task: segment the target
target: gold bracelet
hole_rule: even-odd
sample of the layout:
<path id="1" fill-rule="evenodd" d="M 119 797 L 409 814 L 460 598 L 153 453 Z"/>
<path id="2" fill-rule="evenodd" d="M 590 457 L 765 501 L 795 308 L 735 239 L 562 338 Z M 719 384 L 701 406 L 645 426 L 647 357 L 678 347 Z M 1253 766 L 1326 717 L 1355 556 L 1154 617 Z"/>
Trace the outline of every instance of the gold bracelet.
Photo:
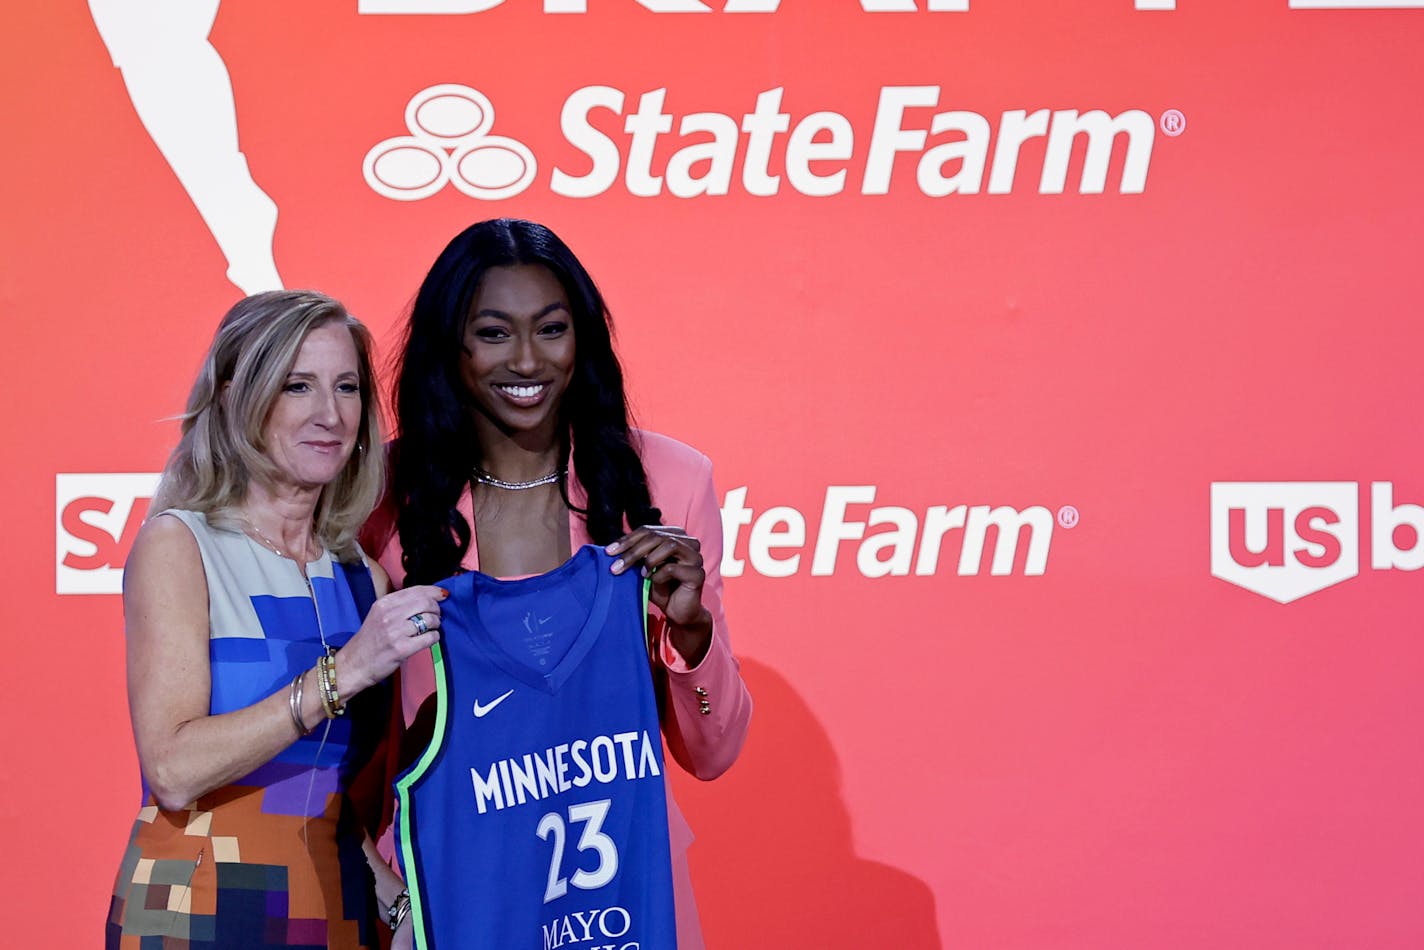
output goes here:
<path id="1" fill-rule="evenodd" d="M 332 706 L 337 715 L 345 715 L 345 706 L 340 700 L 338 688 L 335 650 L 329 650 L 328 657 L 328 667 Z"/>
<path id="2" fill-rule="evenodd" d="M 328 718 L 333 718 L 344 714 L 346 708 L 340 701 L 336 673 L 334 652 L 328 652 L 319 658 L 318 665 L 322 695 L 323 706 Z"/>
<path id="3" fill-rule="evenodd" d="M 318 658 L 317 670 L 318 674 L 318 685 L 319 695 L 324 715 L 328 719 L 333 718 L 334 714 L 329 703 L 329 694 L 328 673 L 326 665 L 327 656 L 323 655 Z"/>
<path id="4" fill-rule="evenodd" d="M 324 716 L 329 719 L 334 717 L 328 701 L 329 688 L 328 681 L 328 672 L 326 666 L 326 656 L 322 655 L 318 660 L 317 666 L 319 699 L 321 703 Z"/>

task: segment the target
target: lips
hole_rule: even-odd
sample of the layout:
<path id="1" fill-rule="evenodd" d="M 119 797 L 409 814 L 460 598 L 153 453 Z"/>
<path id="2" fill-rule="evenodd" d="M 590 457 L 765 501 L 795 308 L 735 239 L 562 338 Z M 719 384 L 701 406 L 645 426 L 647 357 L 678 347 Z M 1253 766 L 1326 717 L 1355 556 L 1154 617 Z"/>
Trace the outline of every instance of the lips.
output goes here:
<path id="1" fill-rule="evenodd" d="M 550 384 L 546 382 L 537 383 L 517 383 L 494 384 L 492 388 L 505 400 L 519 407 L 524 408 L 535 406 L 542 402 L 550 388 Z"/>

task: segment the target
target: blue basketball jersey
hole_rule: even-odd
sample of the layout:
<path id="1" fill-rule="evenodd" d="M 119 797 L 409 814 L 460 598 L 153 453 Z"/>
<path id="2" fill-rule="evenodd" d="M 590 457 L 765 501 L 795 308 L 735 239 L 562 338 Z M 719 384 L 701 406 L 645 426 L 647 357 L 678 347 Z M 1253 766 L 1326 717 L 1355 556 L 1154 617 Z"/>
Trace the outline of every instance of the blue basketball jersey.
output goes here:
<path id="1" fill-rule="evenodd" d="M 440 583 L 451 593 L 442 604 L 442 642 L 435 647 L 436 714 L 433 738 L 418 760 L 395 781 L 399 803 L 398 854 L 410 895 L 417 947 L 445 950 L 672 950 L 676 945 L 662 747 L 645 630 L 647 584 L 634 572 L 614 576 L 602 548 L 586 545 L 552 573 L 507 582 L 473 571 Z"/>

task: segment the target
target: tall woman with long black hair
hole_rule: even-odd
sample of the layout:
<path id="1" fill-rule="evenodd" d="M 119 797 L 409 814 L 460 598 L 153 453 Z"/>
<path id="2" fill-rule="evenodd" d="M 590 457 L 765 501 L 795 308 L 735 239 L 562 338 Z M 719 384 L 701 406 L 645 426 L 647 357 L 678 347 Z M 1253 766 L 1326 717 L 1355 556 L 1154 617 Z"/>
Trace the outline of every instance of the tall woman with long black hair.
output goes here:
<path id="1" fill-rule="evenodd" d="M 559 567 L 583 544 L 605 545 L 615 573 L 638 571 L 651 578 L 651 624 L 666 744 L 679 765 L 701 779 L 712 779 L 730 767 L 744 742 L 752 704 L 731 651 L 722 600 L 720 515 L 707 457 L 674 439 L 630 427 L 622 371 L 612 346 L 607 307 L 592 278 L 567 246 L 547 226 L 502 218 L 478 223 L 458 235 L 435 261 L 414 302 L 395 388 L 399 436 L 392 448 L 392 491 L 364 537 L 397 584 L 426 584 L 468 569 L 505 579 L 541 574 Z M 684 854 L 692 835 L 677 809 L 669 808 L 669 821 L 679 948 L 694 950 L 702 945 Z M 429 651 L 413 656 L 402 670 L 402 704 L 407 724 L 414 723 L 435 685 Z"/>

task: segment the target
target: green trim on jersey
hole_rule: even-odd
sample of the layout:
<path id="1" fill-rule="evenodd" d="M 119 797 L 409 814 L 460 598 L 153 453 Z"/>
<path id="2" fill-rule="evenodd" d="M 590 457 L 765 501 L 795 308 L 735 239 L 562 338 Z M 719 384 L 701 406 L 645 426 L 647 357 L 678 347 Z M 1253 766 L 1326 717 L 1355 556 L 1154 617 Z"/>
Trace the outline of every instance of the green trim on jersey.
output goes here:
<path id="1" fill-rule="evenodd" d="M 429 769 L 441 750 L 445 741 L 449 702 L 448 674 L 441 643 L 437 642 L 431 648 L 435 677 L 436 714 L 432 739 L 414 768 L 396 782 L 400 814 L 399 821 L 399 841 L 404 854 L 411 858 L 406 869 L 408 877 L 405 883 L 409 893 L 411 915 L 414 927 L 415 946 L 427 950 L 425 912 L 421 883 L 418 877 L 413 842 L 413 830 L 411 826 L 411 788 Z"/>
<path id="2" fill-rule="evenodd" d="M 644 639 L 650 661 L 655 664 L 658 658 L 655 652 L 654 645 L 649 635 L 648 611 L 650 602 L 651 578 L 645 578 L 642 582 L 642 591 L 641 602 L 643 614 L 643 621 Z"/>

